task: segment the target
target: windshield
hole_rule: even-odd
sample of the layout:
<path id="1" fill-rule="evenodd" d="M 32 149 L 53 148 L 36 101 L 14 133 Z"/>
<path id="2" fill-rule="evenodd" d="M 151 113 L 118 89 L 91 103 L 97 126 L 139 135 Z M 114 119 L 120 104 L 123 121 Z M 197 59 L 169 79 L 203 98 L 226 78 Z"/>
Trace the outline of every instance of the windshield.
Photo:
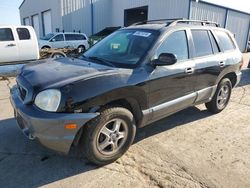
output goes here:
<path id="1" fill-rule="evenodd" d="M 110 62 L 115 66 L 120 67 L 133 67 L 145 56 L 147 52 L 150 48 L 155 40 L 157 35 L 154 31 L 142 30 L 119 30 L 110 35 L 102 40 L 91 48 L 86 52 L 84 53 L 83 57 L 91 59 L 95 58 L 101 59 Z"/>
<path id="2" fill-rule="evenodd" d="M 39 38 L 42 40 L 49 40 L 56 35 L 52 33 L 47 34 L 46 36 Z"/>

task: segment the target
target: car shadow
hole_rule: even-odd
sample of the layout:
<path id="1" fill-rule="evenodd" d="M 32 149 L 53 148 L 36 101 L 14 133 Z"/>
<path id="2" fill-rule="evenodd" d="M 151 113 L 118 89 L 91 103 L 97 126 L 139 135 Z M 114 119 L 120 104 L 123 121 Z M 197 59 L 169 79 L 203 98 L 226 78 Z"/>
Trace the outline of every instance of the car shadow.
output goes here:
<path id="1" fill-rule="evenodd" d="M 191 122 L 202 119 L 207 117 L 212 116 L 212 114 L 206 110 L 200 110 L 199 108 L 195 107 L 192 107 L 188 108 L 179 112 L 168 117 L 151 124 L 137 130 L 137 133 L 135 139 L 134 144 L 150 137 L 158 134 L 163 132 L 174 128 L 178 126 L 182 126 Z"/>
<path id="2" fill-rule="evenodd" d="M 91 171 L 97 168 L 97 166 L 91 164 L 87 161 L 81 157 L 80 157 L 78 153 L 73 150 L 70 154 L 66 156 L 58 154 L 45 148 L 35 141 L 31 141 L 26 138 L 21 132 L 17 126 L 16 122 L 14 118 L 9 118 L 11 119 L 0 120 L 0 175 L 0 187 L 36 187 L 46 185 L 72 176 Z"/>
<path id="3" fill-rule="evenodd" d="M 1 187 L 36 187 L 41 186 L 83 173 L 88 173 L 98 167 L 90 163 L 81 157 L 78 152 L 73 149 L 68 156 L 60 155 L 45 148 L 35 141 L 31 141 L 25 138 L 17 126 L 14 118 L 11 119 L 0 120 L 0 175 L 0 183 Z M 140 129 L 138 129 L 134 144 L 142 140 L 173 128 L 177 126 L 181 126 L 193 121 L 211 116 L 211 114 L 206 111 L 202 111 L 195 107 L 192 107 L 162 120 Z M 14 181 L 11 180 L 15 177 Z"/>

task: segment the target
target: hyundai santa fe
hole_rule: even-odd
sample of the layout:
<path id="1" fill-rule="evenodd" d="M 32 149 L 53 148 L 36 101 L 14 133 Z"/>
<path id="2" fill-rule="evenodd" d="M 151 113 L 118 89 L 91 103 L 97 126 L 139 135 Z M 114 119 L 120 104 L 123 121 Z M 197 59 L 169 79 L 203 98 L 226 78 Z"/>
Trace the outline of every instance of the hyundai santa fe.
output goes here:
<path id="1" fill-rule="evenodd" d="M 103 165 L 113 162 L 123 155 L 133 142 L 137 129 L 191 106 L 204 103 L 209 111 L 213 113 L 218 113 L 225 109 L 229 102 L 232 90 L 239 82 L 241 77 L 242 55 L 233 36 L 228 30 L 220 28 L 218 24 L 206 21 L 165 19 L 161 20 L 147 21 L 135 24 L 129 27 L 120 29 L 102 40 L 87 51 L 79 59 L 64 58 L 41 60 L 23 67 L 16 79 L 17 85 L 11 89 L 11 100 L 19 127 L 28 138 L 37 140 L 43 145 L 55 151 L 67 154 L 72 146 L 78 146 L 87 159 L 98 165 Z"/>

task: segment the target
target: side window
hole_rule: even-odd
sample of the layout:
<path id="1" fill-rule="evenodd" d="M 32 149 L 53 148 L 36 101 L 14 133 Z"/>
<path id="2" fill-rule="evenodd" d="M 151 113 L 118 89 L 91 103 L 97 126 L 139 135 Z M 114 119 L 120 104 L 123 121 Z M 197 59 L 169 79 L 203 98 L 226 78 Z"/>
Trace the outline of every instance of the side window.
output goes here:
<path id="1" fill-rule="evenodd" d="M 191 31 L 192 33 L 193 39 L 196 55 L 196 57 L 206 56 L 208 55 L 213 54 L 213 52 L 211 44 L 208 33 L 208 31 L 204 30 L 193 30 Z"/>
<path id="2" fill-rule="evenodd" d="M 64 41 L 64 39 L 63 34 L 59 34 L 55 36 L 52 40 L 54 42 Z"/>
<path id="3" fill-rule="evenodd" d="M 67 41 L 71 41 L 76 40 L 75 35 L 73 34 L 65 34 L 65 40 Z"/>
<path id="4" fill-rule="evenodd" d="M 3 41 L 14 41 L 14 39 L 12 31 L 10 28 L 0 28 L 0 42 Z"/>
<path id="5" fill-rule="evenodd" d="M 18 28 L 16 29 L 18 34 L 19 40 L 29 40 L 31 37 L 28 29 L 26 28 Z"/>
<path id="6" fill-rule="evenodd" d="M 86 40 L 86 37 L 84 35 L 80 34 L 76 34 L 75 36 L 76 40 Z"/>
<path id="7" fill-rule="evenodd" d="M 235 49 L 235 46 L 232 40 L 227 33 L 223 31 L 215 30 L 215 33 L 219 41 L 219 45 L 224 51 L 231 50 Z"/>
<path id="8" fill-rule="evenodd" d="M 209 32 L 210 40 L 211 42 L 214 54 L 221 52 L 220 51 L 220 50 L 216 41 L 212 33 L 211 32 L 210 30 Z"/>
<path id="9" fill-rule="evenodd" d="M 177 60 L 183 60 L 188 59 L 188 47 L 186 33 L 185 31 L 177 31 L 171 34 L 167 38 L 161 45 L 158 49 L 157 52 L 157 57 L 162 53 L 171 53 L 176 55 L 177 56 Z"/>

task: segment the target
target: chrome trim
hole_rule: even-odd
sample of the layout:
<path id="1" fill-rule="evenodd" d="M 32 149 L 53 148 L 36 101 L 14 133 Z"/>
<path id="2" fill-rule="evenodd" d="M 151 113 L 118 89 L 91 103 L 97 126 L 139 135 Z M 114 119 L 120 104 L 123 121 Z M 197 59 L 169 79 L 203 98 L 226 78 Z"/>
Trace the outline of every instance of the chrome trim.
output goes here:
<path id="1" fill-rule="evenodd" d="M 217 87 L 217 85 L 213 85 L 215 86 L 208 87 L 198 91 L 197 92 L 198 95 L 197 96 L 196 103 L 198 103 L 205 100 L 211 101 L 216 91 Z"/>
<path id="2" fill-rule="evenodd" d="M 152 107 L 153 112 L 162 110 L 163 109 L 168 108 L 174 105 L 187 100 L 193 98 L 197 96 L 197 93 L 195 92 L 190 94 L 189 94 L 179 98 L 169 101 L 165 103 L 163 103 L 154 107 Z"/>
<path id="3" fill-rule="evenodd" d="M 193 106 L 200 103 L 203 103 L 211 101 L 216 91 L 217 87 L 217 84 L 213 86 L 209 87 L 178 98 L 161 104 L 142 111 L 143 115 L 143 118 L 139 126 L 140 127 L 146 126 L 146 125 L 168 116 L 186 108 L 190 106 Z"/>

